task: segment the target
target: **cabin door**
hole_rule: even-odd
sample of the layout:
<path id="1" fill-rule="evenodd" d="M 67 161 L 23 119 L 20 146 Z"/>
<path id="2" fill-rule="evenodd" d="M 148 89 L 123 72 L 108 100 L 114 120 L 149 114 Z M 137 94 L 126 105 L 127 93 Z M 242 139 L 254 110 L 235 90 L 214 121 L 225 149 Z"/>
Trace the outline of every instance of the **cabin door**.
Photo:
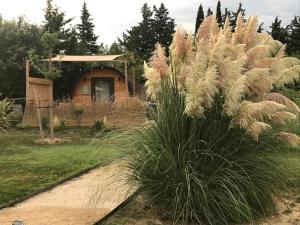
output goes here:
<path id="1" fill-rule="evenodd" d="M 92 78 L 92 96 L 94 101 L 100 103 L 108 103 L 112 101 L 113 100 L 114 90 L 114 79 L 112 78 Z"/>

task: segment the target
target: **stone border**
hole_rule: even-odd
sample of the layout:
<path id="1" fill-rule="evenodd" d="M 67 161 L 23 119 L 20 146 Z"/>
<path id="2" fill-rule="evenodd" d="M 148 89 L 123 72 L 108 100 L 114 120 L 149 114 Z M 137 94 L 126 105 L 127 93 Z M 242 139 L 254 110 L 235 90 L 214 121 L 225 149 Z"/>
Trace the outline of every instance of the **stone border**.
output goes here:
<path id="1" fill-rule="evenodd" d="M 0 210 L 7 208 L 12 207 L 37 195 L 50 190 L 64 183 L 79 177 L 99 167 L 105 166 L 111 164 L 112 161 L 108 161 L 110 162 L 96 164 L 96 165 L 89 167 L 70 176 L 62 179 L 48 186 L 34 192 L 26 196 L 12 201 L 3 205 L 0 205 Z"/>
<path id="2" fill-rule="evenodd" d="M 125 200 L 114 209 L 98 221 L 93 225 L 100 225 L 105 222 L 108 218 L 112 216 L 119 210 L 123 207 L 124 207 L 131 201 L 139 194 L 139 190 L 136 191 L 132 194 Z"/>

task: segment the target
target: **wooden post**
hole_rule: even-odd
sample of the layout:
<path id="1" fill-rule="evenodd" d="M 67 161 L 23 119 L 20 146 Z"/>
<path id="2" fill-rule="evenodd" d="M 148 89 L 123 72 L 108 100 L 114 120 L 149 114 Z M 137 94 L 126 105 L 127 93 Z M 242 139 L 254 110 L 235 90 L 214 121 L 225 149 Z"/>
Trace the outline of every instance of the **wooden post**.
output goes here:
<path id="1" fill-rule="evenodd" d="M 125 58 L 124 62 L 125 70 L 125 78 L 126 92 L 126 97 L 128 97 L 128 68 L 127 61 Z"/>
<path id="2" fill-rule="evenodd" d="M 29 88 L 30 84 L 30 62 L 28 59 L 26 62 L 26 104 L 28 103 L 29 97 L 29 92 L 30 88 L 29 90 L 30 86 Z"/>
<path id="3" fill-rule="evenodd" d="M 40 138 L 43 139 L 44 139 L 44 134 L 42 124 L 40 110 L 40 104 L 39 99 L 36 92 L 35 88 L 33 88 L 33 90 L 35 101 L 37 114 L 39 127 L 40 134 Z"/>
<path id="4" fill-rule="evenodd" d="M 132 70 L 132 80 L 133 92 L 134 97 L 136 93 L 136 74 L 135 65 L 134 56 L 132 56 L 133 67 Z"/>
<path id="5" fill-rule="evenodd" d="M 49 115 L 50 129 L 50 133 L 51 139 L 54 139 L 54 133 L 53 116 L 53 80 L 50 80 L 50 91 L 49 96 L 50 94 L 49 99 Z M 53 53 L 49 52 L 49 70 L 51 75 L 52 69 L 52 64 L 51 57 L 52 59 L 52 54 Z"/>

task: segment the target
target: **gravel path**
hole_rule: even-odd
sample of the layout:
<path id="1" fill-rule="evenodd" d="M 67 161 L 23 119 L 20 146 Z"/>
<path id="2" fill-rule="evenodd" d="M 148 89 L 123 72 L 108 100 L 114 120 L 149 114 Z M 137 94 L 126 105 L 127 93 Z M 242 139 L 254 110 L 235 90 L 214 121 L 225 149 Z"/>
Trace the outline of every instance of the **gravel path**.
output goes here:
<path id="1" fill-rule="evenodd" d="M 60 185 L 49 191 L 37 195 L 13 207 L 4 209 L 0 211 L 0 225 L 11 225 L 13 220 L 19 220 L 23 221 L 25 225 L 47 225 L 51 224 L 60 225 L 92 225 L 113 210 L 134 192 L 134 188 L 130 188 L 125 182 L 126 174 L 119 163 L 115 163 L 108 166 L 98 168 L 80 177 Z"/>

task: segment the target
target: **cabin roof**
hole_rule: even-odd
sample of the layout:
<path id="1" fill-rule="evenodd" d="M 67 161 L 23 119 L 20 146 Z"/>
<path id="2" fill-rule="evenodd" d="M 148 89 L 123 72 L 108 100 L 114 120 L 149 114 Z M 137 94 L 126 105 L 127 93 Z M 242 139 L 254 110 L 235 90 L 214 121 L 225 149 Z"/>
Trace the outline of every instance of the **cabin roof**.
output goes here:
<path id="1" fill-rule="evenodd" d="M 124 55 L 91 55 L 93 56 L 87 55 L 58 55 L 52 58 L 51 57 L 51 61 L 56 62 L 110 62 L 114 61 Z M 47 61 L 49 61 L 49 59 L 44 60 Z"/>

